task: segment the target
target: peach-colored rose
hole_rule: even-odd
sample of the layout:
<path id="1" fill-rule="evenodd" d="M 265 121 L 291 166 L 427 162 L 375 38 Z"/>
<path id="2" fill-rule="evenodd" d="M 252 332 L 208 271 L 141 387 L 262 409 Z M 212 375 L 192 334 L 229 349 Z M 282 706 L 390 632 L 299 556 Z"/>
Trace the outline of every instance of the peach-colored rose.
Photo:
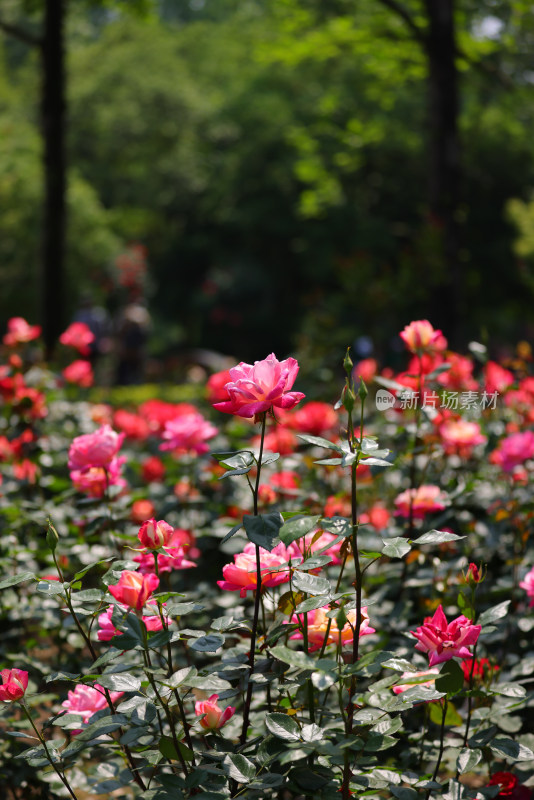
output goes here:
<path id="1" fill-rule="evenodd" d="M 217 702 L 219 695 L 213 694 L 207 700 L 195 702 L 195 715 L 203 717 L 200 721 L 200 725 L 207 730 L 218 730 L 235 714 L 235 708 L 228 706 L 224 710 L 218 706 Z"/>
<path id="2" fill-rule="evenodd" d="M 308 612 L 308 643 L 310 651 L 318 650 L 323 646 L 329 621 L 331 622 L 330 629 L 328 633 L 327 644 L 338 644 L 343 647 L 353 643 L 356 621 L 356 613 L 354 609 L 346 613 L 347 621 L 343 627 L 339 629 L 335 618 L 329 619 L 325 614 L 330 610 L 328 605 Z M 370 626 L 369 618 L 366 607 L 362 607 L 361 612 L 361 623 L 359 637 L 375 633 L 375 629 Z M 303 627 L 305 623 L 305 614 L 294 614 L 290 622 L 300 622 Z M 301 630 L 294 632 L 290 638 L 295 639 L 304 639 Z"/>

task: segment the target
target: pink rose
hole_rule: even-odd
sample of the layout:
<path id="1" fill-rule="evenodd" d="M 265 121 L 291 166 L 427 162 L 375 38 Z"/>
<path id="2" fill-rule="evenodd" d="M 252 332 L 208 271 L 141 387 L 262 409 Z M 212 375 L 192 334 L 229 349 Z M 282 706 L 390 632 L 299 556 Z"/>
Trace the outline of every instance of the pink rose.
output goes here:
<path id="1" fill-rule="evenodd" d="M 90 345 L 94 342 L 95 337 L 88 325 L 82 322 L 73 322 L 61 335 L 59 338 L 60 343 L 66 346 L 70 346 L 76 349 L 82 356 L 88 356 L 90 352 Z"/>
<path id="2" fill-rule="evenodd" d="M 534 567 L 532 567 L 519 584 L 520 587 L 525 590 L 530 601 L 529 603 L 529 607 L 534 607 Z"/>
<path id="3" fill-rule="evenodd" d="M 440 330 L 435 330 L 428 320 L 420 320 L 412 322 L 404 328 L 400 335 L 410 352 L 420 355 L 424 353 L 429 353 L 446 350 L 447 345 L 447 341 Z"/>
<path id="4" fill-rule="evenodd" d="M 522 464 L 527 460 L 534 458 L 534 431 L 526 431 L 512 434 L 501 441 L 497 449 L 493 451 L 490 457 L 490 462 L 497 464 L 506 472 L 512 472 L 514 468 Z"/>
<path id="5" fill-rule="evenodd" d="M 138 537 L 144 548 L 156 550 L 169 544 L 174 528 L 164 520 L 156 521 L 154 518 L 144 521 L 138 533 Z"/>
<path id="6" fill-rule="evenodd" d="M 142 575 L 137 572 L 126 570 L 121 573 L 119 581 L 116 585 L 112 585 L 108 587 L 109 591 L 119 602 L 137 610 L 141 610 L 150 596 L 159 587 L 159 578 L 154 574 Z"/>
<path id="7" fill-rule="evenodd" d="M 512 373 L 497 363 L 492 361 L 488 361 L 484 369 L 485 389 L 488 394 L 501 393 L 505 392 L 514 382 L 514 377 Z"/>
<path id="8" fill-rule="evenodd" d="M 252 418 L 272 408 L 292 409 L 305 395 L 299 392 L 290 391 L 297 375 L 299 368 L 297 361 L 292 358 L 279 362 L 273 353 L 262 361 L 257 361 L 252 365 L 242 362 L 230 370 L 231 381 L 227 383 L 225 388 L 231 400 L 214 403 L 214 407 L 221 411 L 246 418 Z"/>
<path id="9" fill-rule="evenodd" d="M 114 610 L 114 606 L 109 606 L 107 610 L 98 616 L 98 621 L 99 629 L 97 633 L 97 637 L 99 641 L 109 641 L 115 636 L 122 635 L 122 631 L 118 630 L 114 625 L 112 621 L 112 615 Z M 158 631 L 163 629 L 163 624 L 158 613 L 153 615 L 142 616 L 142 618 L 148 631 Z M 156 601 L 152 599 L 147 602 L 147 605 L 154 605 Z M 125 611 L 127 607 L 123 607 Z"/>
<path id="10" fill-rule="evenodd" d="M 119 434 L 112 430 L 109 425 L 103 425 L 93 433 L 82 435 L 74 439 L 70 446 L 68 466 L 72 470 L 84 470 L 93 467 L 101 467 L 106 468 L 117 454 L 123 442 L 124 434 Z"/>
<path id="11" fill-rule="evenodd" d="M 6 346 L 15 346 L 19 344 L 23 344 L 33 340 L 39 337 L 41 333 L 41 327 L 36 325 L 35 326 L 29 325 L 25 319 L 21 317 L 13 317 L 8 321 L 7 326 L 8 331 L 4 336 L 3 341 Z"/>
<path id="12" fill-rule="evenodd" d="M 473 625 L 472 621 L 461 615 L 449 624 L 440 604 L 432 618 L 426 618 L 424 624 L 415 631 L 410 631 L 414 637 L 419 639 L 415 649 L 429 654 L 429 666 L 432 667 L 439 663 L 450 660 L 454 657 L 467 658 L 473 658 L 467 647 L 475 644 L 478 639 L 481 629 L 481 625 Z"/>
<path id="13" fill-rule="evenodd" d="M 88 723 L 94 714 L 108 706 L 103 687 L 96 683 L 93 688 L 82 684 L 78 684 L 73 691 L 68 691 L 68 698 L 63 701 L 62 705 L 69 713 L 81 716 L 81 721 L 84 725 Z M 122 697 L 125 692 L 110 692 L 111 701 L 114 702 Z M 75 735 L 81 732 L 82 729 L 69 731 Z"/>
<path id="14" fill-rule="evenodd" d="M 217 705 L 218 695 L 214 694 L 204 701 L 197 701 L 195 704 L 195 715 L 203 717 L 200 721 L 200 725 L 207 730 L 218 730 L 235 714 L 235 708 L 228 706 L 224 711 Z"/>
<path id="15" fill-rule="evenodd" d="M 243 552 L 234 555 L 235 564 L 228 564 L 223 567 L 223 574 L 224 580 L 217 582 L 221 589 L 232 591 L 239 591 L 242 598 L 246 597 L 247 591 L 255 592 L 257 584 L 257 573 L 256 550 L 255 545 L 251 542 L 244 547 Z M 260 565 L 263 588 L 276 586 L 289 580 L 289 568 L 278 571 L 271 570 L 287 563 L 290 558 L 301 557 L 301 554 L 297 547 L 290 545 L 288 548 L 281 542 L 270 552 L 260 547 Z"/>
<path id="16" fill-rule="evenodd" d="M 396 508 L 395 515 L 409 518 L 410 514 L 410 499 L 412 503 L 412 514 L 414 519 L 422 519 L 427 514 L 442 510 L 446 507 L 447 497 L 445 493 L 441 491 L 439 487 L 434 485 L 423 485 L 415 489 L 408 489 L 398 495 L 394 502 Z"/>
<path id="17" fill-rule="evenodd" d="M 470 422 L 463 419 L 454 420 L 452 419 L 443 423 L 439 428 L 439 433 L 446 454 L 457 454 L 462 457 L 466 458 L 470 456 L 474 447 L 477 445 L 486 443 L 487 437 L 482 434 L 478 423 L 474 422 Z"/>
<path id="18" fill-rule="evenodd" d="M 342 647 L 352 644 L 354 637 L 354 631 L 356 623 L 356 609 L 346 612 L 347 621 L 343 627 L 339 629 L 335 618 L 330 619 L 325 615 L 330 609 L 328 605 L 308 612 L 308 643 L 310 651 L 316 651 L 323 646 L 324 641 L 329 622 L 331 623 L 326 644 L 338 644 Z M 367 607 L 362 607 L 361 612 L 361 622 L 359 637 L 371 634 L 376 631 L 370 625 Z M 305 623 L 305 614 L 294 614 L 291 618 L 291 622 L 299 622 L 303 627 Z M 290 639 L 303 639 L 303 633 L 299 630 L 291 635 Z"/>
<path id="19" fill-rule="evenodd" d="M 19 700 L 24 696 L 28 683 L 28 672 L 15 668 L 13 669 L 5 669 L 0 672 L 2 680 L 2 685 L 0 685 L 0 700 L 6 702 L 11 702 Z"/>
<path id="20" fill-rule="evenodd" d="M 76 489 L 87 494 L 88 496 L 98 498 L 103 497 L 110 486 L 125 487 L 126 483 L 121 476 L 122 465 L 126 460 L 123 456 L 117 458 L 113 458 L 106 468 L 95 466 L 87 468 L 83 470 L 71 470 L 70 476 Z"/>
<path id="21" fill-rule="evenodd" d="M 160 451 L 175 450 L 199 455 L 208 452 L 209 448 L 206 441 L 217 435 L 218 431 L 216 427 L 208 422 L 199 412 L 182 415 L 166 422 L 162 436 L 166 441 L 160 445 Z"/>

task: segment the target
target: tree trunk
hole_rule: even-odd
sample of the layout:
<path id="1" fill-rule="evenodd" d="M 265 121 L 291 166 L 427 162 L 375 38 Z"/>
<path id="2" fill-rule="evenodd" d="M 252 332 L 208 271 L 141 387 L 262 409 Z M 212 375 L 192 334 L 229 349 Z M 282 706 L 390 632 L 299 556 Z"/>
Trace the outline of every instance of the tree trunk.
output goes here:
<path id="1" fill-rule="evenodd" d="M 64 269 L 65 251 L 66 195 L 65 120 L 66 103 L 65 98 L 64 30 L 65 0 L 45 0 L 45 18 L 41 53 L 43 73 L 42 96 L 42 119 L 44 174 L 44 194 L 41 277 L 41 316 L 47 360 L 51 357 L 59 335 L 64 327 Z"/>
<path id="2" fill-rule="evenodd" d="M 458 75 L 455 62 L 454 0 L 425 0 L 428 23 L 425 40 L 429 67 L 429 123 L 430 127 L 429 180 L 429 200 L 432 224 L 436 226 L 441 237 L 445 277 L 444 287 L 438 287 L 434 305 L 434 320 L 438 326 L 445 327 L 453 344 L 457 345 L 461 336 L 460 321 L 464 316 L 461 267 L 459 259 L 459 240 L 458 219 L 460 164 L 460 148 L 458 130 L 459 101 L 458 96 Z"/>

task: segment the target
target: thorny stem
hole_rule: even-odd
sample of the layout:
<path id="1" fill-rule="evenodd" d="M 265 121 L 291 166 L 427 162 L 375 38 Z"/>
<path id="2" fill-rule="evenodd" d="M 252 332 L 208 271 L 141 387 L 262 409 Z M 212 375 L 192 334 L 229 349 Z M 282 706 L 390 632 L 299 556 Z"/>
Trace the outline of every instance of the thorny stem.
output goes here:
<path id="1" fill-rule="evenodd" d="M 358 546 L 358 530 L 359 526 L 358 517 L 357 484 L 357 468 L 360 460 L 363 435 L 364 411 L 364 396 L 360 395 L 361 405 L 358 447 L 359 451 L 355 460 L 351 465 L 351 514 L 352 534 L 351 539 L 355 570 L 355 594 L 356 616 L 355 625 L 353 631 L 353 643 L 352 660 L 354 665 L 359 659 L 359 641 L 361 625 L 362 591 L 362 576 Z M 353 727 L 354 706 L 352 699 L 356 690 L 356 675 L 352 674 L 350 683 L 349 696 L 345 726 L 346 735 L 351 735 Z M 348 800 L 350 793 L 349 787 L 351 775 L 350 764 L 346 750 L 344 762 L 342 790 L 343 800 Z M 355 453 L 355 437 L 352 410 L 348 410 L 347 440 L 351 453 Z"/>
<path id="2" fill-rule="evenodd" d="M 246 743 L 249 721 L 250 707 L 252 699 L 253 683 L 251 679 L 253 675 L 255 660 L 255 652 L 262 584 L 261 575 L 260 548 L 256 543 L 255 547 L 256 563 L 256 584 L 255 599 L 249 658 L 249 669 L 247 690 L 243 713 L 243 724 L 240 738 L 241 746 Z M 254 516 L 258 516 L 258 499 L 264 442 L 266 426 L 266 412 L 263 412 L 261 422 L 261 434 L 259 454 L 257 462 L 257 471 L 255 485 L 253 492 L 253 512 Z"/>
<path id="3" fill-rule="evenodd" d="M 445 696 L 443 704 L 443 709 L 441 725 L 440 730 L 440 746 L 439 750 L 438 757 L 432 779 L 432 782 L 436 781 L 437 775 L 438 775 L 444 748 L 444 738 L 445 722 L 448 705 L 448 700 Z M 425 795 L 425 800 L 429 799 L 431 789 L 428 789 Z"/>
<path id="4" fill-rule="evenodd" d="M 25 703 L 21 702 L 20 704 L 24 711 L 31 725 L 43 747 L 45 751 L 47 759 L 71 796 L 73 800 L 77 800 L 76 796 L 65 776 L 59 769 L 52 758 L 45 739 L 41 732 L 36 727 Z"/>
<path id="5" fill-rule="evenodd" d="M 67 588 L 65 592 L 65 601 L 77 628 L 88 648 L 94 663 L 97 659 L 97 655 L 90 639 L 84 630 L 76 614 L 72 604 L 70 588 Z M 142 778 L 139 773 L 130 749 L 127 745 L 119 744 L 125 755 L 131 770 L 134 779 L 143 791 L 146 791 L 146 787 Z M 115 714 L 115 708 L 108 689 L 103 687 L 106 701 L 111 712 L 111 714 Z M 63 583 L 63 576 L 55 557 L 55 553 L 53 553 L 54 561 L 58 570 L 58 573 Z M 119 728 L 120 738 L 124 734 L 123 729 Z M 102 669 L 99 667 L 94 668 L 102 675 Z"/>
<path id="6" fill-rule="evenodd" d="M 177 689 L 173 689 L 173 694 L 177 702 L 181 720 L 187 745 L 193 754 L 192 761 L 192 765 L 196 767 L 192 742 L 186 717 L 183 703 Z M 169 625 L 168 620 L 164 614 L 162 605 L 156 597 L 159 615 L 164 630 L 168 631 Z M 167 656 L 169 676 L 174 673 L 173 661 L 172 656 L 171 643 L 167 641 Z M 158 554 L 155 552 L 154 557 L 155 575 L 159 578 Z"/>
<path id="7" fill-rule="evenodd" d="M 143 642 L 145 662 L 145 672 L 155 695 L 164 712 L 170 729 L 174 747 L 186 777 L 189 773 L 188 768 L 182 753 L 177 736 L 173 718 L 167 703 L 164 702 L 160 695 L 155 681 L 150 669 L 150 658 L 148 644 L 147 628 L 140 619 L 143 636 Z"/>

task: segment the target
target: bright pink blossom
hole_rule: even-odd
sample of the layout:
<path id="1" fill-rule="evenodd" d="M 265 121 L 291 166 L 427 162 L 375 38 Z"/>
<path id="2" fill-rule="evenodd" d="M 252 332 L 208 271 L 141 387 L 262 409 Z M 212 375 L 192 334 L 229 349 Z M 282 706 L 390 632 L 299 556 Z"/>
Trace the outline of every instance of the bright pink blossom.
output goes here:
<path id="1" fill-rule="evenodd" d="M 28 672 L 16 668 L 12 669 L 5 669 L 0 671 L 0 675 L 2 679 L 2 685 L 0 685 L 0 701 L 7 702 L 11 702 L 16 701 L 23 697 L 28 685 Z"/>
<path id="2" fill-rule="evenodd" d="M 262 361 L 257 361 L 252 365 L 242 362 L 230 370 L 231 381 L 227 383 L 225 387 L 231 400 L 215 403 L 214 407 L 221 411 L 246 418 L 252 418 L 273 408 L 291 409 L 306 395 L 291 391 L 299 369 L 297 361 L 291 357 L 280 362 L 273 353 Z"/>
<path id="3" fill-rule="evenodd" d="M 396 509 L 395 514 L 409 519 L 410 513 L 410 500 L 412 504 L 412 515 L 414 519 L 422 519 L 427 514 L 442 510 L 446 507 L 447 497 L 445 493 L 437 486 L 433 485 L 423 485 L 415 489 L 408 489 L 398 495 L 394 502 Z"/>
<path id="4" fill-rule="evenodd" d="M 501 441 L 497 449 L 492 452 L 490 456 L 490 462 L 497 464 L 506 472 L 512 472 L 514 468 L 522 464 L 527 460 L 534 458 L 534 431 L 526 431 L 512 434 Z"/>
<path id="5" fill-rule="evenodd" d="M 468 648 L 477 642 L 481 629 L 481 625 L 473 625 L 472 621 L 463 615 L 448 623 L 440 604 L 432 617 L 426 618 L 424 624 L 415 631 L 411 631 L 412 635 L 419 640 L 414 649 L 428 653 L 429 657 L 429 666 L 432 667 L 439 663 L 450 660 L 454 657 L 465 658 L 473 658 Z"/>
<path id="6" fill-rule="evenodd" d="M 243 552 L 234 555 L 234 564 L 228 564 L 223 567 L 223 574 L 224 580 L 217 582 L 221 589 L 232 591 L 239 591 L 241 597 L 246 597 L 247 591 L 255 592 L 257 584 L 257 573 L 256 550 L 254 543 L 250 542 L 244 547 Z M 270 552 L 260 547 L 260 564 L 262 580 L 262 588 L 272 587 L 280 584 L 289 581 L 289 568 L 278 571 L 272 570 L 301 555 L 297 547 L 293 546 L 286 547 L 282 542 Z"/>
<path id="7" fill-rule="evenodd" d="M 94 377 L 92 368 L 89 361 L 82 359 L 77 359 L 65 368 L 62 372 L 64 379 L 69 383 L 77 385 L 83 388 L 88 388 L 93 385 Z"/>
<path id="8" fill-rule="evenodd" d="M 124 438 L 124 434 L 119 434 L 112 430 L 109 425 L 102 425 L 95 433 L 86 434 L 76 437 L 71 444 L 69 451 L 69 458 L 68 465 L 70 470 L 85 470 L 94 467 L 108 467 L 113 458 L 117 455 Z"/>
<path id="9" fill-rule="evenodd" d="M 112 585 L 108 587 L 109 591 L 119 602 L 137 610 L 141 610 L 152 593 L 156 590 L 159 585 L 159 578 L 154 574 L 142 575 L 137 572 L 126 570 L 121 573 L 119 581 L 116 585 Z"/>
<path id="10" fill-rule="evenodd" d="M 98 616 L 98 621 L 99 629 L 97 633 L 97 637 L 99 641 L 109 641 L 115 636 L 122 635 L 122 631 L 118 630 L 114 625 L 112 621 L 112 615 L 114 610 L 114 606 L 109 606 L 107 610 Z M 158 613 L 141 617 L 148 631 L 159 631 L 163 629 L 163 624 Z M 148 600 L 147 605 L 155 604 L 155 600 Z M 122 608 L 126 611 L 126 606 Z"/>
<path id="11" fill-rule="evenodd" d="M 167 422 L 185 414 L 189 414 L 198 413 L 196 407 L 189 403 L 182 403 L 174 404 L 156 399 L 151 399 L 143 403 L 138 409 L 139 414 L 147 420 L 151 431 L 155 433 L 161 433 Z"/>
<path id="12" fill-rule="evenodd" d="M 195 702 L 195 715 L 203 717 L 200 721 L 200 725 L 207 730 L 218 730 L 235 714 L 235 708 L 228 706 L 224 710 L 218 706 L 217 702 L 219 695 L 213 694 L 207 700 Z"/>
<path id="13" fill-rule="evenodd" d="M 74 322 L 60 335 L 59 340 L 61 344 L 75 348 L 82 356 L 88 356 L 90 352 L 90 345 L 95 341 L 95 336 L 86 323 L 80 322 Z"/>
<path id="14" fill-rule="evenodd" d="M 138 533 L 139 540 L 144 547 L 151 550 L 159 549 L 169 544 L 174 528 L 164 520 L 155 521 L 154 517 L 143 522 Z"/>
<path id="15" fill-rule="evenodd" d="M 78 684 L 73 691 L 68 691 L 68 698 L 62 702 L 62 706 L 71 714 L 80 715 L 82 724 L 87 724 L 93 715 L 99 711 L 108 707 L 103 687 L 97 684 L 92 687 L 82 684 Z M 115 702 L 123 696 L 124 692 L 109 692 L 112 702 Z M 81 732 L 82 728 L 77 730 L 71 730 L 70 733 L 75 735 Z"/>
<path id="16" fill-rule="evenodd" d="M 450 391 L 477 391 L 478 385 L 472 374 L 474 366 L 474 364 L 471 358 L 452 352 L 447 354 L 446 360 L 450 365 L 450 369 L 443 372 L 437 377 L 437 382 L 446 389 Z"/>
<path id="17" fill-rule="evenodd" d="M 532 567 L 519 584 L 520 587 L 525 590 L 529 599 L 529 607 L 534 607 L 534 567 Z"/>
<path id="18" fill-rule="evenodd" d="M 428 320 L 420 320 L 412 322 L 404 328 L 400 335 L 410 352 L 417 354 L 428 353 L 445 350 L 447 346 L 447 341 L 440 330 L 435 330 Z"/>
<path id="19" fill-rule="evenodd" d="M 352 644 L 354 637 L 354 631 L 356 624 L 356 613 L 354 609 L 346 612 L 347 622 L 340 630 L 335 617 L 330 620 L 325 614 L 330 610 L 329 605 L 308 612 L 307 627 L 309 651 L 316 651 L 323 646 L 329 622 L 331 622 L 326 644 L 338 644 L 342 647 Z M 375 629 L 370 626 L 369 618 L 366 607 L 362 607 L 361 612 L 361 621 L 359 637 L 374 633 Z M 299 622 L 303 627 L 306 623 L 305 614 L 295 614 L 290 618 L 293 623 Z M 299 629 L 291 635 L 290 639 L 303 639 L 303 633 Z"/>
<path id="20" fill-rule="evenodd" d="M 19 344 L 23 344 L 31 341 L 39 337 L 41 333 L 41 327 L 37 325 L 29 325 L 25 319 L 21 317 L 13 317 L 8 321 L 7 326 L 8 332 L 4 335 L 3 340 L 4 344 L 8 346 L 15 346 Z"/>
<path id="21" fill-rule="evenodd" d="M 199 413 L 185 414 L 165 423 L 165 427 L 162 436 L 166 441 L 159 446 L 162 451 L 170 450 L 200 455 L 210 450 L 206 442 L 218 434 L 217 428 L 208 421 Z"/>

